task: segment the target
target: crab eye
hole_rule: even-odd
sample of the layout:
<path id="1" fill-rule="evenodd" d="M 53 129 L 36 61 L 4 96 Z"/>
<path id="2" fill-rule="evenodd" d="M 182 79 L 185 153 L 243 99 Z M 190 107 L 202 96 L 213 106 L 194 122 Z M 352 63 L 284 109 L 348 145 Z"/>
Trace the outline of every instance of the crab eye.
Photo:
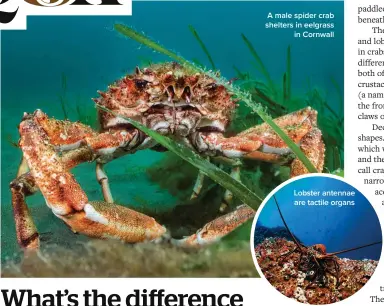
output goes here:
<path id="1" fill-rule="evenodd" d="M 146 86 L 149 82 L 145 80 L 139 79 L 134 79 L 135 84 L 138 89 L 141 90 L 145 89 Z"/>

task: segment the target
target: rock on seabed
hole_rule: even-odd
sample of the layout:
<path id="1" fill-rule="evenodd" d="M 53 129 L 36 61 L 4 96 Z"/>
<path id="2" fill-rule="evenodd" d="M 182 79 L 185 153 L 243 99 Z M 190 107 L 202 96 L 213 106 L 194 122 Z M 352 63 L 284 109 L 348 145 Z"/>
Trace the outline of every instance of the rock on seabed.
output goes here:
<path id="1" fill-rule="evenodd" d="M 255 246 L 256 257 L 259 265 L 266 279 L 279 291 L 283 294 L 300 302 L 317 305 L 324 304 L 328 304 L 343 300 L 354 294 L 364 286 L 373 274 L 379 261 L 365 259 L 363 260 L 353 260 L 345 258 L 339 258 L 338 261 L 340 268 L 340 285 L 336 288 L 336 278 L 328 274 L 328 285 L 324 286 L 318 283 L 311 283 L 306 278 L 306 273 L 298 269 L 300 254 L 296 252 L 284 258 L 280 256 L 295 248 L 295 243 L 282 238 L 267 238 L 262 242 Z"/>

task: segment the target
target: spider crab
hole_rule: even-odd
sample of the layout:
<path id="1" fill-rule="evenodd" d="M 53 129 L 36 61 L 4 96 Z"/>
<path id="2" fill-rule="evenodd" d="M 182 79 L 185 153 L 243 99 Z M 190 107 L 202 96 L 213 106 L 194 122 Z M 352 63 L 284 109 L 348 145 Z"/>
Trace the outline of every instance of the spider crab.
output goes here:
<path id="1" fill-rule="evenodd" d="M 18 243 L 24 249 L 37 249 L 39 245 L 39 236 L 27 207 L 25 198 L 40 189 L 49 208 L 75 232 L 98 238 L 115 238 L 131 243 L 155 240 L 165 236 L 166 229 L 150 217 L 125 207 L 114 204 L 107 177 L 103 165 L 126 154 L 132 154 L 139 150 L 148 149 L 159 150 L 164 149 L 152 139 L 123 119 L 99 110 L 100 132 L 95 131 L 82 123 L 51 119 L 39 109 L 32 114 L 25 113 L 19 127 L 20 139 L 19 143 L 23 156 L 17 177 L 10 185 Z M 287 163 L 287 156 L 291 155 L 289 162 L 292 176 L 308 173 L 301 161 L 294 158 L 285 144 L 268 125 L 262 124 L 251 128 L 233 137 L 224 136 L 238 102 L 224 87 L 205 74 L 198 74 L 177 63 L 161 63 L 141 70 L 137 67 L 133 74 L 125 76 L 108 87 L 105 92 L 98 91 L 100 98 L 93 99 L 97 103 L 121 115 L 140 122 L 152 129 L 185 144 L 203 156 L 231 160 L 244 159 L 255 159 L 275 163 Z M 316 124 L 317 112 L 309 107 L 274 120 L 303 151 L 320 172 L 323 168 L 324 150 L 321 133 Z M 255 212 L 245 204 L 234 210 L 208 223 L 195 234 L 180 240 L 172 240 L 176 245 L 191 247 L 206 244 L 217 240 L 253 216 Z M 91 202 L 69 170 L 81 163 L 96 161 L 96 177 L 102 188 L 104 201 Z M 194 191 L 193 197 L 197 196 L 201 188 L 203 175 L 199 175 Z M 232 176 L 239 179 L 239 167 L 234 167 Z M 232 193 L 226 192 L 224 198 L 230 201 Z"/>

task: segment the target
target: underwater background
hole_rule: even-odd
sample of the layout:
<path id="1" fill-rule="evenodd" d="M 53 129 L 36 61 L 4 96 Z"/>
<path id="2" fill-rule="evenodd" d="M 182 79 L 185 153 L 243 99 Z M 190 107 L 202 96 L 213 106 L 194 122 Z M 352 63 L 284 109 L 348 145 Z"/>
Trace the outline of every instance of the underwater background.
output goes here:
<path id="1" fill-rule="evenodd" d="M 319 122 L 327 147 L 326 172 L 332 172 L 343 167 L 343 49 L 344 31 L 343 2 L 198 2 L 133 2 L 133 16 L 125 17 L 29 17 L 27 31 L 3 31 L 1 37 L 2 74 L 1 155 L 2 162 L 1 211 L 1 261 L 18 252 L 8 183 L 15 177 L 22 154 L 15 145 L 18 139 L 17 126 L 25 112 L 33 112 L 38 107 L 50 116 L 61 119 L 79 120 L 96 128 L 95 111 L 91 98 L 97 97 L 97 90 L 103 90 L 111 83 L 139 65 L 145 66 L 153 62 L 169 61 L 169 59 L 117 34 L 113 29 L 114 23 L 123 23 L 145 33 L 163 45 L 198 63 L 211 67 L 210 62 L 189 26 L 193 27 L 209 51 L 215 65 L 227 79 L 238 77 L 238 85 L 248 90 L 258 87 L 270 98 L 265 105 L 274 117 L 311 105 L 319 111 Z M 180 230 L 180 234 L 193 232 L 211 218 L 212 214 L 204 211 L 208 205 L 219 205 L 223 190 L 211 183 L 197 203 L 189 201 L 197 170 L 168 153 L 160 153 L 147 150 L 114 161 L 106 166 L 115 201 L 135 209 L 158 214 L 167 213 L 178 204 L 178 211 L 161 217 L 160 221 L 168 222 L 172 219 L 185 211 L 192 211 L 194 220 L 184 219 L 191 222 Z M 265 29 L 268 12 L 291 12 L 334 13 L 335 37 L 331 39 L 293 38 L 293 30 L 283 29 Z M 82 236 L 75 236 L 47 208 L 41 195 L 37 194 L 27 199 L 37 227 L 43 238 L 69 246 L 79 240 L 87 240 Z M 242 179 L 245 184 L 266 194 L 288 176 L 280 167 L 259 163 L 244 172 Z M 289 61 L 291 68 L 291 97 L 287 100 L 268 87 L 266 76 L 257 69 L 260 65 L 242 38 L 242 32 L 252 44 L 278 90 L 282 93 L 283 77 Z M 78 166 L 73 172 L 91 200 L 102 199 L 102 193 L 95 177 L 94 164 Z M 232 131 L 239 131 L 260 122 L 259 118 L 242 105 L 232 127 Z M 276 108 L 271 100 L 285 106 Z"/>
<path id="2" fill-rule="evenodd" d="M 295 181 L 281 188 L 275 195 L 283 216 L 290 230 L 304 245 L 309 246 L 316 244 L 325 244 L 328 253 L 336 252 L 382 241 L 382 233 L 378 217 L 374 209 L 367 199 L 355 188 L 339 180 L 326 177 L 312 177 Z M 266 231 L 264 227 L 272 231 L 276 230 L 280 232 L 284 225 L 279 213 L 273 196 L 267 202 L 258 216 L 255 232 L 255 244 L 260 244 L 258 230 L 261 234 Z M 360 259 L 368 259 L 379 260 L 381 252 L 382 244 L 372 246 L 340 254 L 339 258 Z M 328 191 L 355 191 L 355 196 L 294 196 L 294 192 L 299 192 L 303 190 L 307 191 L 312 190 L 321 192 Z M 329 205 L 323 206 L 294 205 L 294 201 L 308 201 L 324 200 L 328 201 Z M 335 206 L 331 205 L 331 201 L 354 201 L 355 205 Z M 280 236 L 292 241 L 291 237 L 286 234 Z"/>

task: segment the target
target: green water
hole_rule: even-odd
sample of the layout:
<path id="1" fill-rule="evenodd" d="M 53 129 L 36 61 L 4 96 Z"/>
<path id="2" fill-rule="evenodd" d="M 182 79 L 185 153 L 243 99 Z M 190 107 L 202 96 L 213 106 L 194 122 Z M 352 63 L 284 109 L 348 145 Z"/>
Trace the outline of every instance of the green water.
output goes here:
<path id="1" fill-rule="evenodd" d="M 91 98 L 97 96 L 96 90 L 103 90 L 112 82 L 137 65 L 169 60 L 164 56 L 139 46 L 136 42 L 125 39 L 113 31 L 113 24 L 117 22 L 129 25 L 176 51 L 188 59 L 210 66 L 210 62 L 187 25 L 193 25 L 209 51 L 216 67 L 220 69 L 223 76 L 229 79 L 238 76 L 237 69 L 252 79 L 267 83 L 262 74 L 255 68 L 255 61 L 241 37 L 241 33 L 245 34 L 257 51 L 277 88 L 281 91 L 283 74 L 286 70 L 287 46 L 291 45 L 292 71 L 292 98 L 286 106 L 289 112 L 310 105 L 318 109 L 322 119 L 320 124 L 327 141 L 328 151 L 332 155 L 327 159 L 329 171 L 343 165 L 343 138 L 341 118 L 343 110 L 335 83 L 343 89 L 343 2 L 227 2 L 220 4 L 208 2 L 183 3 L 175 2 L 134 2 L 133 17 L 29 17 L 27 31 L 8 31 L 2 34 L 2 233 L 2 260 L 18 251 L 16 240 L 8 184 L 15 176 L 22 153 L 10 143 L 18 140 L 17 126 L 24 112 L 32 112 L 39 107 L 49 115 L 63 120 L 66 112 L 70 120 L 81 120 L 93 125 L 95 111 Z M 115 201 L 139 209 L 166 211 L 178 204 L 182 204 L 193 187 L 193 169 L 186 173 L 176 173 L 174 178 L 161 178 L 162 170 L 167 177 L 170 173 L 160 168 L 155 181 L 149 175 L 149 169 L 162 164 L 164 154 L 152 151 L 143 151 L 110 163 L 106 167 Z M 336 36 L 331 41 L 308 39 L 295 39 L 285 30 L 272 32 L 264 28 L 265 17 L 270 10 L 328 12 L 335 12 Z M 69 244 L 86 238 L 74 235 L 47 208 L 41 195 L 37 194 L 27 199 L 39 231 L 50 241 Z M 85 164 L 74 170 L 74 174 L 91 200 L 101 199 L 102 195 L 95 177 L 94 164 Z M 243 175 L 248 186 L 261 189 L 269 182 L 265 192 L 280 182 L 264 163 L 254 177 L 251 171 Z M 250 113 L 248 108 L 242 105 L 234 129 L 240 130 L 259 121 L 256 115 Z M 338 148 L 340 162 L 334 161 L 333 148 Z M 255 177 L 260 177 L 260 172 L 264 175 L 261 184 Z M 65 113 L 60 102 L 65 100 Z M 340 119 L 335 121 L 333 113 Z M 245 82 L 243 88 L 248 88 Z"/>

